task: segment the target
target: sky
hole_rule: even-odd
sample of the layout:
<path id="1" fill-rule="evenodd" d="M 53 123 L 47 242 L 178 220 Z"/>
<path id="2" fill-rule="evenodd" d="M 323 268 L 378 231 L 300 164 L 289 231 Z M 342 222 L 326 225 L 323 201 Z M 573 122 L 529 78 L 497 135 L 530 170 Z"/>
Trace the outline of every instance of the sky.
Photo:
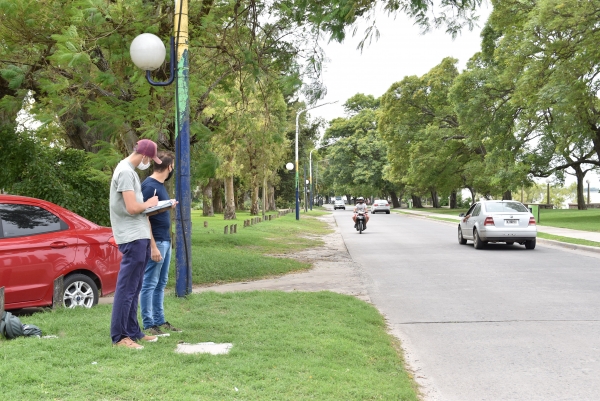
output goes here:
<path id="1" fill-rule="evenodd" d="M 328 121 L 337 117 L 344 117 L 343 104 L 349 98 L 357 93 L 370 94 L 377 98 L 387 91 L 392 84 L 401 80 L 406 76 L 415 75 L 420 76 L 425 74 L 447 57 L 453 57 L 459 60 L 458 68 L 462 71 L 471 57 L 480 50 L 480 33 L 491 10 L 485 4 L 479 13 L 480 17 L 479 26 L 472 31 L 466 30 L 454 39 L 442 30 L 434 30 L 421 35 L 421 29 L 402 13 L 395 17 L 386 15 L 383 11 L 377 13 L 376 24 L 380 33 L 380 38 L 366 45 L 361 53 L 357 46 L 363 36 L 367 24 L 360 24 L 355 36 L 348 35 L 343 44 L 323 41 L 321 44 L 329 61 L 324 66 L 323 80 L 328 93 L 318 104 L 338 101 L 338 103 L 326 105 L 307 112 L 312 118 L 321 117 Z"/>

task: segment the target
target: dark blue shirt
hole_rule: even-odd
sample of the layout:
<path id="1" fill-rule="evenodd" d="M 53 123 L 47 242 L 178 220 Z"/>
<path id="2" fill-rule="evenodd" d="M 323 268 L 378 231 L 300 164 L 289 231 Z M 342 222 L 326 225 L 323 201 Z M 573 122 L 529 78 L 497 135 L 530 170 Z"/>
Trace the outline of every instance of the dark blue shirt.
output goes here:
<path id="1" fill-rule="evenodd" d="M 171 241 L 170 228 L 171 223 L 170 218 L 170 209 L 167 209 L 167 211 L 156 214 L 149 217 L 153 237 L 155 241 Z M 144 201 L 145 201 L 154 196 L 155 189 L 159 201 L 170 199 L 168 192 L 162 183 L 151 177 L 147 177 L 143 182 L 141 186 Z"/>

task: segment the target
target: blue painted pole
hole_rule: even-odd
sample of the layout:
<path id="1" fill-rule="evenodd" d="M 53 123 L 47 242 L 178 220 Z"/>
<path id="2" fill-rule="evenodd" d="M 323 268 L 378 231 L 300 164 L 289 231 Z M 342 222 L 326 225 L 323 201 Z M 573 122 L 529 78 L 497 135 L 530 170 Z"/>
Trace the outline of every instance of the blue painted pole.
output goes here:
<path id="1" fill-rule="evenodd" d="M 188 0 L 180 0 L 175 2 L 175 30 L 178 34 L 177 43 L 177 77 L 176 100 L 177 104 L 176 121 L 176 182 L 175 195 L 179 203 L 176 209 L 176 295 L 180 298 L 192 293 L 192 268 L 191 245 L 191 193 L 190 170 L 190 127 L 189 118 L 190 114 L 189 91 L 189 61 L 188 38 Z"/>

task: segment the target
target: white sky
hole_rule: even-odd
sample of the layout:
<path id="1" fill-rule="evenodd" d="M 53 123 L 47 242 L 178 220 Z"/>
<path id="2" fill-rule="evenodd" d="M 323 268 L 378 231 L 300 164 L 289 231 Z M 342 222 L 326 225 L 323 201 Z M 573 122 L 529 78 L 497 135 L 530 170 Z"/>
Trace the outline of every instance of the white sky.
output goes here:
<path id="1" fill-rule="evenodd" d="M 334 118 L 344 116 L 343 105 L 347 99 L 358 93 L 369 94 L 379 98 L 394 83 L 402 80 L 405 76 L 416 75 L 420 76 L 425 74 L 447 57 L 453 57 L 459 59 L 459 70 L 464 69 L 466 63 L 480 48 L 480 32 L 491 10 L 485 4 L 479 13 L 480 19 L 479 26 L 472 31 L 466 30 L 454 40 L 442 30 L 435 30 L 421 35 L 419 27 L 403 14 L 398 14 L 395 18 L 382 12 L 377 13 L 376 25 L 380 33 L 380 39 L 366 45 L 362 53 L 356 47 L 364 35 L 366 24 L 360 25 L 355 36 L 348 35 L 344 43 L 321 43 L 329 62 L 325 63 L 323 77 L 327 92 L 327 96 L 317 104 L 338 101 L 337 104 L 323 106 L 308 112 L 311 117 L 321 117 L 329 121 Z"/>

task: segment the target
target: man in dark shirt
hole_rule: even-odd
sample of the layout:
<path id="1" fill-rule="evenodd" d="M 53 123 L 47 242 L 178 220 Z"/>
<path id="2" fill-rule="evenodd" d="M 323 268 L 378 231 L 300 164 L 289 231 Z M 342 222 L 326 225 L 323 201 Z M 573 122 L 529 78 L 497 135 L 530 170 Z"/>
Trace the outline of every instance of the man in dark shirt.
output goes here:
<path id="1" fill-rule="evenodd" d="M 164 209 L 167 210 L 149 217 L 152 235 L 150 240 L 151 250 L 151 258 L 146 266 L 140 296 L 141 313 L 144 329 L 156 336 L 169 336 L 160 329 L 174 331 L 181 331 L 165 320 L 163 304 L 164 298 L 164 292 L 167 282 L 172 249 L 171 242 L 171 228 L 170 209 Z M 141 186 L 144 200 L 156 195 L 159 201 L 170 200 L 169 195 L 164 185 L 172 176 L 174 169 L 174 155 L 169 152 L 159 152 L 158 157 L 163 163 L 157 166 L 156 164 L 152 175 L 145 179 Z M 173 209 L 178 202 L 174 201 Z"/>

